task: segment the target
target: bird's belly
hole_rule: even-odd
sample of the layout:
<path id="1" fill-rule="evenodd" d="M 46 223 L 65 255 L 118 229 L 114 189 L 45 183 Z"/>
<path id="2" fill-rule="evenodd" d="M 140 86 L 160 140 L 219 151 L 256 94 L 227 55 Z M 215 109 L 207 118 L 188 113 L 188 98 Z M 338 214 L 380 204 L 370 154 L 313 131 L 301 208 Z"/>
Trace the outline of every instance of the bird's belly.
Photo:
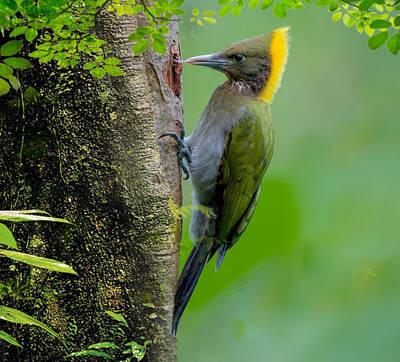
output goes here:
<path id="1" fill-rule="evenodd" d="M 219 166 L 223 153 L 226 135 L 220 135 L 214 134 L 204 138 L 204 142 L 200 142 L 192 148 L 192 158 L 193 162 L 190 166 L 190 170 L 194 192 L 195 203 L 211 206 L 212 200 L 215 193 L 216 183 Z M 215 138 L 223 138 L 223 140 L 218 140 Z"/>

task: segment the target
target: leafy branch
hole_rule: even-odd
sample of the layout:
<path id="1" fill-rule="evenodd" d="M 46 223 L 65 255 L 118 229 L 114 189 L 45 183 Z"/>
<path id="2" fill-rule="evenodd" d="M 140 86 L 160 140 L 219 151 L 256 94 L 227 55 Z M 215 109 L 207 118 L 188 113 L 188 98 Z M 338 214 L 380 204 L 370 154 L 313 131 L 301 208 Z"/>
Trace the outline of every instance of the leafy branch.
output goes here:
<path id="1" fill-rule="evenodd" d="M 10 229 L 4 224 L 0 222 L 0 244 L 7 248 L 0 249 L 0 258 L 4 257 L 36 267 L 45 269 L 47 270 L 78 275 L 70 266 L 59 261 L 36 256 L 20 252 L 16 241 Z M 10 210 L 6 211 L 0 211 L 0 220 L 8 222 L 21 222 L 44 221 L 66 223 L 70 223 L 66 220 L 52 217 L 45 212 L 40 210 L 31 210 L 13 211 Z M 0 305 L 0 319 L 13 323 L 28 325 L 33 325 L 41 328 L 60 340 L 60 336 L 49 327 L 31 316 L 26 314 L 19 310 L 2 305 Z M 18 347 L 22 347 L 16 339 L 4 331 L 0 330 L 0 339 Z M 4 285 L 0 282 L 1 289 L 4 289 Z"/>
<path id="2" fill-rule="evenodd" d="M 327 6 L 332 15 L 332 20 L 335 22 L 342 20 L 347 27 L 355 27 L 359 33 L 365 32 L 370 38 L 367 45 L 373 50 L 377 49 L 386 43 L 387 48 L 392 55 L 397 55 L 400 49 L 400 18 L 399 14 L 400 6 L 400 0 L 393 1 L 379 0 L 358 0 L 354 1 L 340 0 L 248 0 L 247 3 L 243 0 L 219 0 L 218 2 L 221 6 L 218 12 L 219 16 L 225 16 L 231 13 L 234 16 L 239 16 L 243 7 L 247 6 L 251 9 L 256 9 L 265 10 L 271 7 L 274 15 L 279 18 L 286 18 L 290 9 L 297 9 L 305 7 L 305 5 L 310 4 L 317 6 Z"/>
<path id="3" fill-rule="evenodd" d="M 156 52 L 166 54 L 166 37 L 169 33 L 168 22 L 181 20 L 176 16 L 188 15 L 190 22 L 195 22 L 199 25 L 206 23 L 216 24 L 215 11 L 194 9 L 188 14 L 183 10 L 184 0 L 45 0 L 41 1 L 27 0 L 8 0 L 0 2 L 0 33 L 3 39 L 3 43 L 0 48 L 0 96 L 8 93 L 12 87 L 17 91 L 20 87 L 16 71 L 32 68 L 32 62 L 26 57 L 18 56 L 25 44 L 31 44 L 30 49 L 35 49 L 27 55 L 31 58 L 36 58 L 40 63 L 55 62 L 59 68 L 74 67 L 79 63 L 83 55 L 85 60 L 84 69 L 89 71 L 95 78 L 101 78 L 106 75 L 115 76 L 123 75 L 118 59 L 107 56 L 108 52 L 105 41 L 97 38 L 93 30 L 97 19 L 103 11 L 115 12 L 117 16 L 135 16 L 140 13 L 147 17 L 147 25 L 136 29 L 127 39 L 134 42 L 132 50 L 135 55 L 141 54 L 150 47 Z M 390 53 L 397 55 L 400 49 L 400 0 L 224 0 L 218 0 L 219 8 L 218 15 L 222 17 L 231 14 L 236 17 L 240 15 L 243 8 L 266 10 L 271 7 L 274 15 L 282 19 L 287 17 L 289 10 L 302 8 L 311 3 L 317 6 L 327 6 L 334 22 L 342 21 L 347 27 L 355 27 L 358 32 L 369 35 L 368 46 L 372 49 L 377 49 L 385 43 Z"/>

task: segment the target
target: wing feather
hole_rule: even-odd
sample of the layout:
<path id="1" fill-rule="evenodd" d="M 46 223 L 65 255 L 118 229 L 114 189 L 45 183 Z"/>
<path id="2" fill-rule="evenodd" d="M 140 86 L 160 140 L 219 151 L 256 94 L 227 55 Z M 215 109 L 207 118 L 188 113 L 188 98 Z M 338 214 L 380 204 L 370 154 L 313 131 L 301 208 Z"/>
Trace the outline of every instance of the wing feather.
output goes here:
<path id="1" fill-rule="evenodd" d="M 230 248 L 239 237 L 247 225 L 253 213 L 259 194 L 262 178 L 268 166 L 272 156 L 274 140 L 272 124 L 269 113 L 269 109 L 265 109 L 265 104 L 249 107 L 245 114 L 239 121 L 226 139 L 224 152 L 221 162 L 217 191 L 217 204 L 220 210 L 217 225 L 216 244 L 228 243 Z"/>

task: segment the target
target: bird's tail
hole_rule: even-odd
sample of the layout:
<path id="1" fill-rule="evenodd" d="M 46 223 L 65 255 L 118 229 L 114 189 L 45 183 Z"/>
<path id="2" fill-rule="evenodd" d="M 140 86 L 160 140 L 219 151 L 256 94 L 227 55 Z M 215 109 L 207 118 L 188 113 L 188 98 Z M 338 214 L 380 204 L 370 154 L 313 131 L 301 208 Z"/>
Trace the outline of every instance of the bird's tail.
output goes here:
<path id="1" fill-rule="evenodd" d="M 180 319 L 187 305 L 196 285 L 200 275 L 207 261 L 210 251 L 212 243 L 208 240 L 205 240 L 194 246 L 185 264 L 179 279 L 177 290 L 175 296 L 175 305 L 174 309 L 172 333 L 176 335 L 177 330 Z"/>

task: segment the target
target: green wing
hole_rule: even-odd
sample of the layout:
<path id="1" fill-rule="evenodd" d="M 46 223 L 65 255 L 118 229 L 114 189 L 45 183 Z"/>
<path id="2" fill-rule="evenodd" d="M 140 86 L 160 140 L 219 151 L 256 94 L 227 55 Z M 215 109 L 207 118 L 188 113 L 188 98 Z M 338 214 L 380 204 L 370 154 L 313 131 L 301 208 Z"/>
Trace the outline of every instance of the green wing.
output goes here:
<path id="1" fill-rule="evenodd" d="M 259 194 L 262 179 L 272 157 L 274 142 L 273 128 L 268 104 L 261 101 L 253 101 L 248 104 L 246 112 L 226 139 L 224 154 L 222 159 L 217 191 L 217 202 L 220 210 L 217 225 L 216 241 L 219 245 L 227 243 L 229 248 L 236 242 L 246 227 L 253 213 Z"/>

